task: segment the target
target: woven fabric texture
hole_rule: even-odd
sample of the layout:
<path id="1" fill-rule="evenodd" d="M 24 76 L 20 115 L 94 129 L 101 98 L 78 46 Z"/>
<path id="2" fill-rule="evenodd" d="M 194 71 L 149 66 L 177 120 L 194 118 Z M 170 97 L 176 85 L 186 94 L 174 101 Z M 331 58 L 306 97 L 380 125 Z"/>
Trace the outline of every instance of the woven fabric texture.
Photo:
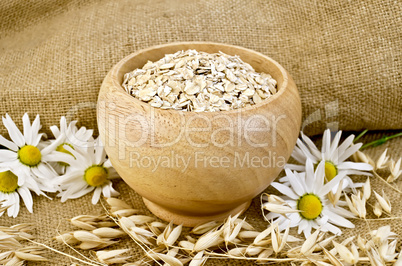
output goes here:
<path id="1" fill-rule="evenodd" d="M 254 0 L 249 2 L 225 0 L 191 1 L 168 0 L 144 1 L 122 0 L 60 1 L 52 0 L 28 1 L 4 0 L 0 4 L 0 114 L 8 113 L 14 117 L 21 117 L 24 112 L 41 115 L 45 131 L 63 115 L 79 120 L 82 124 L 92 128 L 96 127 L 96 101 L 101 82 L 111 67 L 125 56 L 139 49 L 159 44 L 178 41 L 211 41 L 231 44 L 250 48 L 270 56 L 284 66 L 294 78 L 301 94 L 303 109 L 303 117 L 306 121 L 304 131 L 310 134 L 320 134 L 330 122 L 339 121 L 339 127 L 346 130 L 375 129 L 396 129 L 402 127 L 402 86 L 401 82 L 402 28 L 402 3 L 398 1 L 273 1 Z M 2 127 L 0 134 L 6 133 Z"/>
<path id="2" fill-rule="evenodd" d="M 159 44 L 181 41 L 210 41 L 238 45 L 258 51 L 278 61 L 293 77 L 300 92 L 303 110 L 303 131 L 309 135 L 320 134 L 328 126 L 357 131 L 364 129 L 386 130 L 402 128 L 402 34 L 402 2 L 387 0 L 358 1 L 252 0 L 246 2 L 238 0 L 207 0 L 203 1 L 155 0 L 150 1 L 130 0 L 1 0 L 0 8 L 0 115 L 10 114 L 18 126 L 22 129 L 22 116 L 26 111 L 32 116 L 40 114 L 44 132 L 50 133 L 49 126 L 59 123 L 60 116 L 65 115 L 71 119 L 78 120 L 80 125 L 96 129 L 96 104 L 98 92 L 103 79 L 112 66 L 127 55 L 140 49 Z M 51 239 L 58 233 L 73 229 L 66 220 L 81 214 L 103 214 L 102 205 L 92 205 L 88 195 L 62 204 L 57 197 L 51 201 L 43 197 L 34 197 L 34 213 L 30 214 L 22 205 L 18 218 L 0 217 L 0 225 L 10 225 L 20 223 L 34 223 L 37 229 L 34 233 L 36 240 L 68 253 L 75 254 L 68 248 Z M 117 181 L 116 186 L 122 198 L 146 214 L 150 214 L 139 196 L 122 181 Z M 384 190 L 392 201 L 395 216 L 402 216 L 401 196 L 373 177 L 372 186 L 377 191 Z M 370 156 L 377 158 L 386 147 L 395 159 L 402 155 L 402 142 L 400 138 L 391 140 L 381 147 L 367 149 Z M 245 214 L 250 222 L 260 229 L 267 226 L 260 213 L 259 199 L 257 197 Z M 62 256 L 48 253 L 52 260 L 48 263 L 30 263 L 27 265 L 69 265 L 74 261 Z M 141 258 L 141 250 L 127 238 L 114 247 L 119 248 L 130 248 L 134 258 Z M 356 220 L 356 229 L 344 231 L 344 237 L 367 232 L 367 222 Z M 206 265 L 252 265 L 251 261 L 211 260 Z M 402 224 L 399 219 L 392 223 L 392 230 L 402 236 Z M 370 226 L 375 227 L 389 222 L 370 222 Z M 380 134 L 367 136 L 363 141 L 378 138 Z M 6 131 L 0 121 L 0 134 L 5 135 Z"/>

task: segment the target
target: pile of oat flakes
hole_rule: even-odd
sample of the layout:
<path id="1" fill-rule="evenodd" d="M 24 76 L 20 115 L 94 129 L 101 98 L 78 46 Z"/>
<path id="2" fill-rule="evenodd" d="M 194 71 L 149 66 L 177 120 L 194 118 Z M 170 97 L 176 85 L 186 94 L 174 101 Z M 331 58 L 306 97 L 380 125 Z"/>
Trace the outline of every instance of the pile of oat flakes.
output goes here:
<path id="1" fill-rule="evenodd" d="M 276 93 L 276 82 L 269 74 L 256 72 L 253 67 L 243 61 L 237 56 L 231 56 L 221 52 L 213 54 L 191 50 L 179 51 L 174 54 L 169 54 L 156 62 L 149 61 L 142 67 L 124 75 L 123 87 L 129 94 L 157 108 L 199 112 L 210 111 L 208 112 L 231 110 L 246 107 L 260 102 Z"/>

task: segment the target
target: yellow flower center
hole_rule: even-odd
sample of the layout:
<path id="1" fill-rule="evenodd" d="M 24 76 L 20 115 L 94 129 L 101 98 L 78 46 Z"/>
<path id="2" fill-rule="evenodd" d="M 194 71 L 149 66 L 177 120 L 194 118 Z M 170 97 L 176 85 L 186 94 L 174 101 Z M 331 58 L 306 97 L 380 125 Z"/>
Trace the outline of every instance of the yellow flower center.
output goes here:
<path id="1" fill-rule="evenodd" d="M 0 191 L 4 193 L 11 193 L 15 191 L 18 187 L 18 178 L 15 174 L 8 170 L 9 171 L 0 172 Z"/>
<path id="2" fill-rule="evenodd" d="M 37 166 L 41 161 L 41 154 L 40 150 L 36 147 L 31 145 L 26 145 L 19 149 L 18 153 L 18 157 L 21 163 L 31 167 Z"/>
<path id="3" fill-rule="evenodd" d="M 332 180 L 338 173 L 337 167 L 331 162 L 330 161 L 326 161 L 325 164 L 325 176 L 326 182 L 328 182 Z"/>
<path id="4" fill-rule="evenodd" d="M 323 206 L 319 197 L 313 194 L 304 194 L 298 201 L 297 209 L 301 211 L 300 214 L 303 218 L 310 220 L 314 220 L 315 219 L 321 214 L 323 207 Z"/>
<path id="5" fill-rule="evenodd" d="M 70 147 L 74 150 L 74 148 L 71 144 L 65 143 L 63 143 L 59 145 L 56 149 L 56 151 L 65 153 L 70 155 L 74 157 L 75 158 L 73 154 L 69 151 L 64 148 L 64 145 L 68 145 Z M 69 166 L 69 164 L 62 162 L 58 162 L 60 165 L 65 166 Z"/>
<path id="6" fill-rule="evenodd" d="M 107 181 L 108 174 L 108 170 L 104 167 L 99 165 L 94 165 L 86 169 L 84 176 L 84 180 L 91 186 L 95 187 L 100 186 L 106 183 Z"/>

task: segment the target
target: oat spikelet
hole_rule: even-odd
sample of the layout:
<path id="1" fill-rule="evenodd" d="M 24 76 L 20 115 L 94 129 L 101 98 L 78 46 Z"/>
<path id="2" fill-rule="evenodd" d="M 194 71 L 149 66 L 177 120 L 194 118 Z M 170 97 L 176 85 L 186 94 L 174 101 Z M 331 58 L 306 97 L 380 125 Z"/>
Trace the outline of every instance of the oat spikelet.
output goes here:
<path id="1" fill-rule="evenodd" d="M 333 241 L 333 244 L 338 253 L 344 261 L 350 264 L 354 264 L 357 263 L 357 262 L 353 253 L 345 246 L 336 242 L 337 241 Z"/>
<path id="2" fill-rule="evenodd" d="M 204 255 L 204 251 L 201 251 L 199 252 L 194 256 L 189 265 L 190 266 L 200 266 L 204 264 L 207 259 L 207 257 L 202 256 Z"/>
<path id="3" fill-rule="evenodd" d="M 222 233 L 222 229 L 218 229 L 220 230 L 214 230 L 207 233 L 203 235 L 199 238 L 195 244 L 194 249 L 195 252 L 200 252 L 198 251 L 206 250 L 210 248 L 218 245 L 224 242 L 224 241 L 221 235 Z"/>
<path id="4" fill-rule="evenodd" d="M 313 247 L 315 246 L 318 234 L 320 233 L 320 230 L 318 228 L 315 232 L 308 237 L 301 247 L 301 248 L 300 252 L 305 255 L 307 256 L 308 255 L 312 252 L 313 252 Z"/>
<path id="5" fill-rule="evenodd" d="M 98 260 L 103 263 L 109 264 L 122 263 L 126 263 L 130 256 L 120 256 L 130 250 L 128 249 L 121 249 L 117 250 L 109 250 L 105 251 L 105 250 L 95 252 L 95 254 Z"/>
<path id="6" fill-rule="evenodd" d="M 215 221 L 210 221 L 212 222 L 209 222 L 199 225 L 195 227 L 191 230 L 191 233 L 199 235 L 201 235 L 217 227 L 218 225 L 219 224 Z"/>
<path id="7" fill-rule="evenodd" d="M 99 228 L 92 231 L 93 234 L 99 237 L 104 238 L 119 238 L 125 236 L 126 234 L 125 232 L 119 229 L 110 228 L 106 227 L 101 227 L 103 228 Z"/>
<path id="8" fill-rule="evenodd" d="M 342 179 L 339 183 L 338 188 L 335 194 L 331 191 L 327 194 L 328 197 L 333 206 L 336 206 L 342 194 L 343 188 L 343 181 Z"/>
<path id="9" fill-rule="evenodd" d="M 328 249 L 323 248 L 323 251 L 326 257 L 333 265 L 338 266 L 344 266 L 339 259 L 335 257 L 332 253 L 327 250 Z"/>
<path id="10" fill-rule="evenodd" d="M 360 151 L 358 151 L 352 155 L 353 160 L 356 162 L 361 162 L 369 164 L 375 168 L 376 166 L 375 162 L 367 155 L 364 153 Z"/>
<path id="11" fill-rule="evenodd" d="M 381 197 L 377 192 L 373 191 L 376 198 L 383 210 L 388 213 L 391 213 L 391 204 L 388 198 L 383 191 L 383 195 Z"/>
<path id="12" fill-rule="evenodd" d="M 370 198 L 371 194 L 371 189 L 370 180 L 368 177 L 364 185 L 363 186 L 363 196 L 366 201 Z"/>
<path id="13" fill-rule="evenodd" d="M 278 213 L 278 214 L 282 214 L 295 213 L 300 212 L 300 211 L 284 205 L 280 205 L 275 203 L 267 202 L 263 204 L 263 208 L 271 212 Z"/>
<path id="14" fill-rule="evenodd" d="M 387 180 L 389 182 L 393 182 L 397 180 L 402 174 L 401 165 L 402 161 L 402 157 L 401 159 L 400 157 L 396 163 L 392 160 L 388 165 L 391 173 L 389 177 L 388 176 L 389 181 Z"/>
<path id="15" fill-rule="evenodd" d="M 147 256 L 152 259 L 165 262 L 167 264 L 171 266 L 182 266 L 183 264 L 180 260 L 172 256 L 165 254 L 157 253 L 153 253 L 147 252 Z"/>
<path id="16" fill-rule="evenodd" d="M 18 258 L 23 260 L 30 261 L 47 261 L 49 260 L 39 255 L 37 255 L 29 253 L 22 252 L 16 251 L 15 254 Z"/>
<path id="17" fill-rule="evenodd" d="M 386 167 L 389 159 L 389 156 L 387 156 L 387 149 L 385 149 L 385 151 L 381 154 L 376 163 L 376 169 L 382 169 Z"/>

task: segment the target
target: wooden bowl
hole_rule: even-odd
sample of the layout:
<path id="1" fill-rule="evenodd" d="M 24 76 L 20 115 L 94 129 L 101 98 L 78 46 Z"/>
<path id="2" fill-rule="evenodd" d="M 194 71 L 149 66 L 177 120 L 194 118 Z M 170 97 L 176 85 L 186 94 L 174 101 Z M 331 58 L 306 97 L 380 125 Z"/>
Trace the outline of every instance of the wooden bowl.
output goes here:
<path id="1" fill-rule="evenodd" d="M 128 185 L 141 195 L 147 207 L 157 216 L 164 220 L 189 226 L 212 220 L 222 220 L 228 216 L 246 210 L 254 197 L 260 193 L 275 179 L 286 163 L 293 149 L 298 136 L 301 123 L 301 103 L 295 83 L 284 68 L 272 59 L 260 53 L 241 47 L 217 43 L 201 42 L 182 42 L 156 46 L 138 51 L 126 57 L 114 66 L 103 81 L 98 100 L 97 115 L 99 132 L 113 166 Z M 252 65 L 256 71 L 270 74 L 277 82 L 278 93 L 258 104 L 249 107 L 229 111 L 196 113 L 154 108 L 128 94 L 121 86 L 124 74 L 142 66 L 149 60 L 156 61 L 168 54 L 187 49 L 193 49 L 210 53 L 223 52 L 230 55 L 238 55 L 244 61 Z"/>

